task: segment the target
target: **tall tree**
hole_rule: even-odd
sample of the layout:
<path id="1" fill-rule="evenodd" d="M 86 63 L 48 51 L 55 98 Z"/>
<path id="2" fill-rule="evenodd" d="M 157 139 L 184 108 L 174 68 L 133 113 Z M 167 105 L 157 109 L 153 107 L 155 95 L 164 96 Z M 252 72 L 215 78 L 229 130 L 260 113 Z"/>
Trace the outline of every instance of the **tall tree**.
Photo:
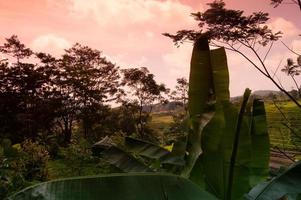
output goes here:
<path id="1" fill-rule="evenodd" d="M 34 138 L 40 132 L 48 131 L 54 119 L 48 117 L 52 115 L 48 112 L 44 112 L 49 108 L 45 98 L 50 82 L 50 75 L 49 70 L 52 70 L 44 66 L 36 63 L 29 62 L 29 59 L 34 59 L 34 53 L 22 43 L 19 40 L 15 35 L 6 39 L 4 45 L 0 47 L 0 52 L 9 59 L 6 61 L 0 63 L 0 87 L 1 103 L 0 107 L 1 123 L 1 132 L 11 138 L 14 142 L 22 140 L 22 138 L 27 137 Z"/>
<path id="2" fill-rule="evenodd" d="M 128 95 L 131 98 L 132 104 L 137 106 L 138 113 L 137 124 L 137 131 L 140 136 L 144 138 L 144 133 L 146 122 L 150 112 L 152 111 L 152 107 L 154 103 L 158 102 L 162 102 L 165 100 L 164 95 L 169 91 L 164 84 L 159 84 L 154 80 L 154 75 L 149 72 L 147 68 L 144 67 L 140 68 L 131 68 L 122 70 L 123 76 L 122 85 L 129 88 Z"/>
<path id="3" fill-rule="evenodd" d="M 104 57 L 102 56 L 100 51 L 92 49 L 87 46 L 83 46 L 77 43 L 69 49 L 67 49 L 65 53 L 59 61 L 59 65 L 60 77 L 58 82 L 58 86 L 62 96 L 63 104 L 62 117 L 66 143 L 70 142 L 72 131 L 72 124 L 77 119 L 81 121 L 83 125 L 84 136 L 87 137 L 88 134 L 89 124 L 94 113 L 94 108 L 107 102 L 114 100 L 113 95 L 117 93 L 118 89 L 119 79 L 118 67 L 114 64 L 110 62 Z"/>
<path id="4" fill-rule="evenodd" d="M 185 111 L 187 111 L 188 92 L 188 82 L 186 78 L 184 77 L 180 78 L 177 78 L 177 85 L 175 86 L 175 90 L 172 91 L 170 95 L 170 98 L 175 101 L 180 102 L 181 102 L 182 105 Z"/>
<path id="5" fill-rule="evenodd" d="M 256 12 L 250 15 L 244 15 L 244 11 L 225 8 L 225 3 L 221 0 L 216 0 L 213 2 L 208 4 L 210 8 L 203 12 L 192 13 L 192 15 L 198 23 L 199 30 L 181 30 L 174 34 L 164 33 L 165 36 L 170 37 L 173 41 L 178 46 L 185 41 L 194 41 L 201 35 L 206 36 L 210 41 L 210 45 L 217 47 L 224 47 L 226 49 L 237 53 L 247 60 L 250 64 L 264 76 L 270 80 L 278 89 L 284 93 L 301 109 L 301 104 L 278 82 L 274 78 L 274 74 L 269 71 L 269 67 L 266 63 L 266 59 L 273 45 L 273 43 L 281 38 L 282 33 L 279 31 L 274 33 L 266 24 L 269 18 L 268 13 Z M 258 53 L 259 48 L 264 48 L 267 52 L 262 55 Z"/>

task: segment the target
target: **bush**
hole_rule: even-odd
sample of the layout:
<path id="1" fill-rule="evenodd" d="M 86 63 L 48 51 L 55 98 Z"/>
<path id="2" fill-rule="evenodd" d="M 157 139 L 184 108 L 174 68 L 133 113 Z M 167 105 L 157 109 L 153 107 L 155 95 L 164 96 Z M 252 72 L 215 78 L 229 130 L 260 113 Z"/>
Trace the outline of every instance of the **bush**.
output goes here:
<path id="1" fill-rule="evenodd" d="M 14 192 L 19 190 L 27 186 L 28 184 L 25 179 L 24 176 L 25 166 L 21 155 L 17 149 L 17 148 L 13 147 L 11 144 L 10 140 L 4 140 L 1 142 L 0 149 L 0 199 L 3 199 Z"/>
<path id="2" fill-rule="evenodd" d="M 84 139 L 77 139 L 72 141 L 72 142 L 68 147 L 63 149 L 62 151 L 63 157 L 64 155 L 64 160 L 67 166 L 69 166 L 69 171 L 71 171 L 70 173 L 76 175 L 74 176 L 79 176 L 83 175 L 83 170 L 85 166 L 88 163 L 94 158 L 92 158 L 91 145 Z"/>
<path id="3" fill-rule="evenodd" d="M 26 180 L 32 181 L 34 180 L 43 181 L 47 180 L 47 170 L 46 166 L 49 159 L 50 158 L 49 153 L 45 147 L 41 145 L 37 142 L 33 142 L 32 140 L 25 140 L 21 145 L 21 152 L 23 155 L 23 157 L 25 165 L 25 176 Z"/>

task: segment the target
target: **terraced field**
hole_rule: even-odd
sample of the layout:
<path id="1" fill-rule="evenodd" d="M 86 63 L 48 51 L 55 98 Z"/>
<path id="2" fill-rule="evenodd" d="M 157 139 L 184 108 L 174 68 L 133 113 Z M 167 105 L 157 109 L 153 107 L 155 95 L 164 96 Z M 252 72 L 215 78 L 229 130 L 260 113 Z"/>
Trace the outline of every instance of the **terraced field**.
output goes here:
<path id="1" fill-rule="evenodd" d="M 266 107 L 268 126 L 270 137 L 271 142 L 272 146 L 276 146 L 283 149 L 297 150 L 301 150 L 301 109 L 297 108 L 292 102 L 281 102 L 276 104 L 272 103 L 266 103 Z"/>
<path id="2" fill-rule="evenodd" d="M 275 105 L 275 104 L 271 102 L 265 103 L 266 107 L 268 126 L 272 147 L 278 147 L 282 149 L 293 150 L 301 150 L 301 109 L 297 108 L 294 103 L 286 101 L 284 102 L 280 102 Z M 154 113 L 152 116 L 152 121 L 150 125 L 159 135 L 166 133 L 166 131 L 171 124 L 173 119 L 169 113 Z M 278 107 L 281 111 L 281 112 L 276 108 Z"/>

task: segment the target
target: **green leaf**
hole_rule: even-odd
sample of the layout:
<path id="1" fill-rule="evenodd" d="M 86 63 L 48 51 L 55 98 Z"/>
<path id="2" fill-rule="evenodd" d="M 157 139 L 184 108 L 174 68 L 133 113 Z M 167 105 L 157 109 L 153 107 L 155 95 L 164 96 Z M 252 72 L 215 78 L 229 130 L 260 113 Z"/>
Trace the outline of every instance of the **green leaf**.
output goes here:
<path id="1" fill-rule="evenodd" d="M 113 146 L 108 149 L 101 152 L 99 155 L 109 163 L 120 169 L 125 172 L 149 172 L 154 171 L 136 159 L 136 158 L 129 154 L 125 151 L 117 147 Z"/>
<path id="2" fill-rule="evenodd" d="M 254 186 L 260 182 L 264 181 L 268 177 L 269 173 L 270 146 L 269 137 L 267 126 L 267 122 L 265 109 L 263 101 L 254 98 L 253 104 L 253 108 L 251 122 L 251 138 L 252 146 L 251 150 L 252 154 L 252 159 L 250 163 L 251 171 L 251 175 L 250 180 L 251 186 Z"/>
<path id="3" fill-rule="evenodd" d="M 194 45 L 192 53 L 190 68 L 188 104 L 189 120 L 189 125 L 187 145 L 187 154 L 186 165 L 182 172 L 183 177 L 188 177 L 196 161 L 201 153 L 201 148 L 200 143 L 202 130 L 207 124 L 213 116 L 213 112 L 207 112 L 208 104 L 213 94 L 212 74 L 212 70 L 210 62 L 210 54 L 208 41 L 206 37 L 202 36 L 197 39 Z"/>
<path id="4" fill-rule="evenodd" d="M 233 150 L 233 144 L 235 136 L 235 131 L 238 115 L 238 109 L 228 102 L 224 102 L 223 104 L 216 104 L 216 114 L 212 120 L 204 130 L 202 140 L 203 156 L 204 177 L 207 189 L 221 199 L 226 199 L 230 166 L 232 152 Z M 248 128 L 244 120 L 243 122 L 241 134 L 239 139 L 237 156 L 235 162 L 234 168 L 232 198 L 236 199 L 241 196 L 250 189 L 248 175 L 249 177 L 248 163 L 250 157 L 247 146 L 250 139 L 248 136 Z"/>
<path id="5" fill-rule="evenodd" d="M 301 196 L 296 194 L 301 194 L 301 162 L 298 162 L 285 171 L 281 174 L 269 181 L 268 182 L 262 183 L 256 186 L 246 195 L 245 194 L 245 199 L 252 200 L 277 200 L 285 196 L 285 195 L 289 195 L 290 199 L 298 199 L 298 195 L 299 197 Z"/>
<path id="6" fill-rule="evenodd" d="M 183 156 L 179 156 L 157 145 L 144 141 L 128 137 L 126 137 L 125 140 L 125 144 L 128 151 L 137 155 L 145 156 L 146 157 L 159 160 L 161 163 L 168 164 L 183 166 L 185 163 L 183 159 Z"/>
<path id="7" fill-rule="evenodd" d="M 180 137 L 174 142 L 172 150 L 172 154 L 184 159 L 186 153 L 187 143 L 187 135 Z"/>
<path id="8" fill-rule="evenodd" d="M 239 112 L 234 135 L 234 139 L 232 147 L 232 151 L 230 159 L 229 173 L 228 175 L 227 194 L 227 198 L 225 199 L 231 200 L 232 196 L 236 195 L 237 197 L 239 197 L 239 193 L 238 192 L 242 192 L 237 190 L 238 196 L 234 192 L 236 189 L 236 187 L 234 191 L 233 185 L 234 187 L 234 173 L 238 174 L 237 173 L 237 171 L 246 171 L 242 169 L 237 167 L 237 164 L 246 164 L 244 163 L 239 163 L 238 157 L 239 158 L 238 152 L 240 151 L 240 155 L 241 157 L 244 161 L 242 162 L 248 162 L 248 157 L 250 158 L 249 152 L 245 151 L 247 146 L 244 146 L 243 149 L 239 149 L 240 145 L 241 146 L 240 142 L 245 142 L 247 145 L 250 138 L 246 137 L 246 140 L 241 140 L 244 133 L 242 132 L 243 126 L 244 117 L 247 105 L 247 103 L 251 93 L 251 92 L 252 91 L 247 88 L 244 93 L 243 98 L 242 104 Z M 247 175 L 243 173 L 242 175 Z M 238 183 L 241 184 L 241 182 Z"/>
<path id="9" fill-rule="evenodd" d="M 237 107 L 226 101 L 220 103 L 216 103 L 215 108 L 215 114 L 213 118 L 204 129 L 202 136 L 202 145 L 203 153 L 201 156 L 199 167 L 196 165 L 192 172 L 192 175 L 198 174 L 198 178 L 202 176 L 207 190 L 221 199 L 227 199 L 227 192 L 229 188 L 229 180 L 233 185 L 231 192 L 231 199 L 239 199 L 246 192 L 250 190 L 249 179 L 250 171 L 249 166 L 251 158 L 251 141 L 249 131 L 248 121 L 245 117 L 238 121 L 238 111 Z M 233 159 L 233 149 L 236 148 L 236 155 Z M 229 173 L 232 166 L 231 181 L 229 178 L 230 174 Z M 235 144 L 235 138 L 239 141 Z M 194 171 L 200 171 L 204 174 L 202 174 Z M 194 176 L 190 178 L 194 181 Z M 243 107 L 241 111 L 245 111 Z M 247 96 L 244 101 L 247 101 Z M 235 137 L 239 134 L 238 138 Z M 202 182 L 198 182 L 202 185 Z"/>
<path id="10" fill-rule="evenodd" d="M 217 102 L 225 101 L 229 101 L 230 99 L 229 84 L 229 75 L 227 61 L 226 53 L 224 48 L 217 48 L 219 49 L 210 50 L 210 57 L 212 72 L 213 81 L 215 97 Z"/>
<path id="11" fill-rule="evenodd" d="M 185 200 L 218 200 L 210 194 L 200 189 L 191 182 L 186 179 L 176 176 L 169 175 L 139 174 L 118 174 L 120 175 L 100 176 L 66 179 L 47 182 L 28 188 L 8 198 L 8 200 L 32 200 L 36 199 L 43 200 L 101 200 L 99 199 L 108 200 Z"/>
<path id="12" fill-rule="evenodd" d="M 188 107 L 189 115 L 192 117 L 203 113 L 208 100 L 210 96 L 210 92 L 212 93 L 213 88 L 212 81 L 212 70 L 210 62 L 210 54 L 208 41 L 206 37 L 200 37 L 195 43 L 193 48 L 190 66 L 189 88 Z"/>

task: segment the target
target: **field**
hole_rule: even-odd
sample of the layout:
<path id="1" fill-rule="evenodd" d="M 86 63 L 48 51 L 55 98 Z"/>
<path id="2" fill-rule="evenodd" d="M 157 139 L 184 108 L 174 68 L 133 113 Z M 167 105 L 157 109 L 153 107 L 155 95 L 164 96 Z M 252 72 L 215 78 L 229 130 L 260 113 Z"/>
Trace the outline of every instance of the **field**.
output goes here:
<path id="1" fill-rule="evenodd" d="M 300 150 L 301 146 L 301 139 L 300 141 L 301 134 L 299 133 L 301 129 L 301 109 L 297 108 L 294 103 L 286 101 L 284 102 L 278 102 L 275 107 L 275 104 L 271 102 L 266 103 L 266 109 L 268 126 L 268 130 L 270 135 L 270 139 L 272 147 L 277 147 L 283 149 L 296 150 Z M 154 113 L 152 116 L 152 120 L 150 126 L 160 135 L 165 133 L 168 128 L 172 124 L 173 120 L 172 116 L 168 113 Z M 276 108 L 280 108 L 281 112 Z M 281 111 L 283 114 L 282 116 Z"/>
<path id="2" fill-rule="evenodd" d="M 272 103 L 266 103 L 266 109 L 269 133 L 272 146 L 276 146 L 283 149 L 300 150 L 301 142 L 300 138 L 301 136 L 300 132 L 301 128 L 301 111 L 294 103 L 290 102 L 281 102 L 276 104 Z"/>

